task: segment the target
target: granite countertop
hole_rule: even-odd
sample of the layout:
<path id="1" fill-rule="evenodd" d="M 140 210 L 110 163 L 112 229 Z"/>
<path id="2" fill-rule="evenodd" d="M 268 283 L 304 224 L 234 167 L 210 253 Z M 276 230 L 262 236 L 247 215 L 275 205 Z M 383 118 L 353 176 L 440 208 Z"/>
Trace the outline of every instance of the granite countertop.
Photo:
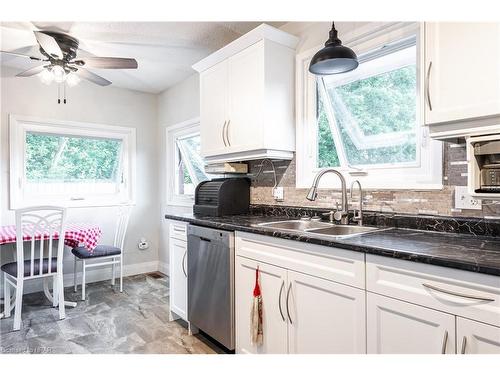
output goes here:
<path id="1" fill-rule="evenodd" d="M 190 214 L 181 214 L 167 213 L 164 218 L 183 221 L 197 225 L 225 230 L 247 232 L 332 247 L 345 249 L 435 265 L 500 276 L 500 238 L 474 235 L 399 228 L 392 228 L 380 231 L 358 235 L 341 239 L 333 238 L 319 237 L 302 232 L 294 232 L 282 230 L 277 231 L 269 228 L 254 226 L 260 223 L 294 219 L 289 217 L 277 216 L 239 215 L 220 217 L 206 217 Z"/>

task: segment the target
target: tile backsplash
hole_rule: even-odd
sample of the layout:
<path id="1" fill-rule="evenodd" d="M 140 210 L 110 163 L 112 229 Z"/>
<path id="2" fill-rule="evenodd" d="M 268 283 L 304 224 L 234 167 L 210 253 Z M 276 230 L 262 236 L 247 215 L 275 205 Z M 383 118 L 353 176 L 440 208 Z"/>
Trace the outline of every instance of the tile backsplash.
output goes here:
<path id="1" fill-rule="evenodd" d="M 365 190 L 364 209 L 372 211 L 417 214 L 471 217 L 500 218 L 500 201 L 493 201 L 483 200 L 482 210 L 456 210 L 454 202 L 454 192 L 455 186 L 465 186 L 467 182 L 467 172 L 465 144 L 458 144 L 444 143 L 443 172 L 443 190 Z M 335 201 L 340 202 L 340 190 L 319 189 L 317 200 L 312 202 L 305 199 L 308 189 L 295 189 L 295 159 L 288 161 L 273 161 L 276 169 L 278 185 L 284 187 L 284 202 L 276 202 L 270 193 L 274 182 L 272 171 L 269 163 L 264 163 L 263 172 L 255 179 L 263 160 L 257 160 L 249 162 L 249 174 L 252 179 L 251 196 L 251 204 L 258 204 L 330 208 L 335 207 Z"/>

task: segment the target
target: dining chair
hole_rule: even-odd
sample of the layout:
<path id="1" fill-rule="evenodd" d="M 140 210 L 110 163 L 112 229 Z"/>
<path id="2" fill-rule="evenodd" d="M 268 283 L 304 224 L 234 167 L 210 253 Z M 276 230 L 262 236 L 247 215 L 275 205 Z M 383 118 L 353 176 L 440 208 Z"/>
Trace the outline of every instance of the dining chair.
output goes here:
<path id="1" fill-rule="evenodd" d="M 120 292 L 123 292 L 123 248 L 131 210 L 131 206 L 121 206 L 118 211 L 118 215 L 115 230 L 114 241 L 112 246 L 108 245 L 98 245 L 91 251 L 84 247 L 76 247 L 71 250 L 74 256 L 74 290 L 76 293 L 78 287 L 77 280 L 77 261 L 82 261 L 82 294 L 81 299 L 85 301 L 86 295 L 86 270 L 89 268 L 111 265 L 112 269 L 111 285 L 115 285 L 116 266 L 119 265 L 120 269 Z"/>
<path id="2" fill-rule="evenodd" d="M 65 310 L 63 280 L 63 262 L 66 209 L 61 207 L 49 206 L 40 206 L 15 210 L 16 220 L 16 262 L 6 263 L 0 267 L 4 274 L 4 318 L 10 317 L 12 309 L 14 309 L 14 331 L 20 330 L 24 282 L 28 280 L 51 277 L 53 278 L 53 307 L 59 306 L 59 319 L 65 319 Z M 11 304 L 11 287 L 15 289 L 15 302 Z M 27 236 L 32 239 L 25 242 L 22 236 Z M 57 235 L 60 240 L 54 240 Z M 57 247 L 53 242 L 57 241 Z M 25 243 L 30 245 L 25 247 Z"/>

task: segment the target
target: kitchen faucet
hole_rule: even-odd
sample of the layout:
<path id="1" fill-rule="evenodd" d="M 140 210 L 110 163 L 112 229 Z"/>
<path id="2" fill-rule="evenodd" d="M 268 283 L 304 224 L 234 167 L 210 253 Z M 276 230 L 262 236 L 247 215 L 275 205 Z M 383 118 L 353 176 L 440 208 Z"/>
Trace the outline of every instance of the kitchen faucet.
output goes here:
<path id="1" fill-rule="evenodd" d="M 308 200 L 313 201 L 317 198 L 317 191 L 320 179 L 325 174 L 330 172 L 336 174 L 339 178 L 341 182 L 342 196 L 341 212 L 337 208 L 336 212 L 330 211 L 330 222 L 336 220 L 341 222 L 341 224 L 348 224 L 348 205 L 346 183 L 344 176 L 334 168 L 326 168 L 319 171 L 315 177 L 312 185 L 306 197 Z"/>
<path id="2" fill-rule="evenodd" d="M 361 185 L 362 184 L 358 181 L 360 180 L 356 180 L 351 183 L 350 192 L 350 196 L 351 200 L 353 197 L 353 193 L 354 185 L 357 184 L 359 188 L 359 208 L 358 210 L 354 209 L 354 214 L 353 221 L 356 221 L 361 227 L 363 224 L 363 193 Z"/>

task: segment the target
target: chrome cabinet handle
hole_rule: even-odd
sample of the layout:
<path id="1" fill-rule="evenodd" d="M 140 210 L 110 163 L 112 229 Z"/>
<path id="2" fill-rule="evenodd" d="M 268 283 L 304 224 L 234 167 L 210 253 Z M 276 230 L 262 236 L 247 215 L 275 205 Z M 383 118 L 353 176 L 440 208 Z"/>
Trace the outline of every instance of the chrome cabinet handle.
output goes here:
<path id="1" fill-rule="evenodd" d="M 226 139 L 229 147 L 231 147 L 231 145 L 229 137 L 229 128 L 231 120 L 229 120 L 227 121 L 226 132 Z"/>
<path id="2" fill-rule="evenodd" d="M 223 125 L 221 133 L 223 142 L 225 147 L 227 147 L 227 145 L 225 137 L 225 131 L 227 123 L 227 120 L 225 120 Z"/>
<path id="3" fill-rule="evenodd" d="M 280 314 L 282 318 L 283 321 L 286 322 L 286 320 L 282 310 L 281 302 L 281 298 L 284 287 L 285 286 L 285 282 L 283 281 L 281 286 L 280 289 L 279 296 L 279 300 L 278 302 Z"/>
<path id="4" fill-rule="evenodd" d="M 432 65 L 432 61 L 430 61 L 429 64 L 427 72 L 426 87 L 426 93 L 429 110 L 432 111 L 432 104 L 430 94 L 430 78 Z"/>
<path id="5" fill-rule="evenodd" d="M 470 299 L 479 300 L 481 301 L 492 302 L 496 300 L 488 297 L 476 296 L 468 294 L 451 291 L 446 290 L 426 283 L 424 283 L 421 285 L 432 290 L 452 295 Z"/>
<path id="6" fill-rule="evenodd" d="M 293 322 L 290 316 L 289 307 L 289 297 L 292 285 L 291 281 L 290 283 L 287 292 L 286 301 L 287 315 L 291 325 Z"/>
<path id="7" fill-rule="evenodd" d="M 442 344 L 442 348 L 441 352 L 442 354 L 446 354 L 446 350 L 448 338 L 448 332 L 446 329 L 445 331 Z"/>
<path id="8" fill-rule="evenodd" d="M 466 345 L 467 341 L 466 336 L 463 336 L 462 344 L 461 349 L 461 354 L 465 354 L 466 349 Z"/>
<path id="9" fill-rule="evenodd" d="M 186 277 L 187 277 L 187 273 L 185 267 L 185 261 L 187 253 L 187 250 L 186 250 L 183 256 L 182 261 L 182 269 L 185 276 Z"/>

